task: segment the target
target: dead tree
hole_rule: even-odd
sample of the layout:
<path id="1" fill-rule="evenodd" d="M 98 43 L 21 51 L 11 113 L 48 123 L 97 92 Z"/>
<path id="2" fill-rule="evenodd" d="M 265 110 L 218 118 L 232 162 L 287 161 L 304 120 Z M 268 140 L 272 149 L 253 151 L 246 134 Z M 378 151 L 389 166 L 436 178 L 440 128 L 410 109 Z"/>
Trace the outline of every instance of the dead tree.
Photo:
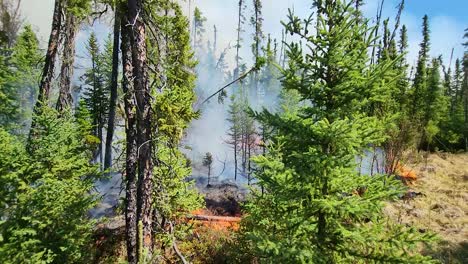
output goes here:
<path id="1" fill-rule="evenodd" d="M 112 164 L 112 145 L 115 127 L 116 104 L 117 100 L 118 92 L 118 76 L 119 54 L 120 27 L 120 11 L 116 3 L 114 10 L 113 49 L 112 70 L 110 93 L 109 111 L 105 150 L 104 169 L 110 168 Z"/>

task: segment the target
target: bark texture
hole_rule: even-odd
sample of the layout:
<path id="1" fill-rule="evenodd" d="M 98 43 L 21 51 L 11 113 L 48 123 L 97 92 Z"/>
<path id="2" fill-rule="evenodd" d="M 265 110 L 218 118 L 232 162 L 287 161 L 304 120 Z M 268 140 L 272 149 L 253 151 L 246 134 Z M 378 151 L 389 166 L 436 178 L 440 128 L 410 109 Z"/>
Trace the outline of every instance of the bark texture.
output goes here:
<path id="1" fill-rule="evenodd" d="M 146 36 L 146 28 L 144 19 L 143 0 L 128 0 L 129 18 L 129 23 L 132 29 L 131 36 L 133 71 L 133 79 L 137 106 L 138 170 L 137 209 L 137 221 L 142 223 L 142 239 L 138 239 L 144 244 L 137 246 L 144 248 L 151 253 L 153 249 L 152 214 L 152 193 L 153 189 L 152 174 L 153 170 L 152 155 L 152 148 L 151 121 L 152 117 L 149 86 L 148 79 L 148 74 Z"/>
<path id="2" fill-rule="evenodd" d="M 42 106 L 40 105 L 46 103 L 49 98 L 51 84 L 53 77 L 54 70 L 57 52 L 59 44 L 59 37 L 61 28 L 62 20 L 62 10 L 63 8 L 61 0 L 56 0 L 55 2 L 52 23 L 52 28 L 50 33 L 48 46 L 43 70 L 40 83 L 38 99 L 37 103 L 36 108 Z"/>
<path id="3" fill-rule="evenodd" d="M 106 141 L 105 154 L 104 165 L 104 169 L 109 169 L 112 165 L 112 145 L 114 133 L 115 125 L 116 105 L 118 93 L 118 76 L 119 54 L 120 27 L 121 14 L 117 5 L 115 11 L 113 41 L 113 55 L 112 64 L 113 62 L 112 71 L 110 94 L 109 113 L 107 130 Z"/>
<path id="4" fill-rule="evenodd" d="M 72 93 L 71 80 L 73 76 L 73 69 L 75 58 L 75 43 L 78 25 L 77 17 L 70 12 L 67 12 L 65 27 L 63 31 L 63 35 L 64 39 L 63 45 L 62 62 L 60 76 L 60 87 L 58 100 L 56 105 L 56 109 L 60 112 L 68 108 L 72 107 L 73 103 Z"/>
<path id="5" fill-rule="evenodd" d="M 137 142 L 136 119 L 136 103 L 134 99 L 134 90 L 132 80 L 133 71 L 131 46 L 130 39 L 130 28 L 126 26 L 127 20 L 125 16 L 121 21 L 121 27 L 122 41 L 121 45 L 122 57 L 123 75 L 122 86 L 124 94 L 124 100 L 126 120 L 126 124 L 125 128 L 126 132 L 126 166 L 125 170 L 126 184 L 126 206 L 125 211 L 126 233 L 127 257 L 127 261 L 131 264 L 136 264 L 138 260 L 137 257 L 137 175 Z"/>

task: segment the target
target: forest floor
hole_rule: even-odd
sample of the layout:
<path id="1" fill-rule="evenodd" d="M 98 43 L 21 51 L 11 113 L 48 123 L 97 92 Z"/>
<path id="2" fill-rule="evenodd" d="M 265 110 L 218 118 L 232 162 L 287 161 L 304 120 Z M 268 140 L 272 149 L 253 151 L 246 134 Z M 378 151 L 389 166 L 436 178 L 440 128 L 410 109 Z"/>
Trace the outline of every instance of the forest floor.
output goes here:
<path id="1" fill-rule="evenodd" d="M 402 200 L 389 204 L 385 209 L 387 214 L 400 223 L 417 228 L 422 232 L 434 232 L 440 240 L 439 246 L 428 253 L 439 259 L 444 263 L 468 263 L 468 154 L 431 153 L 431 154 L 412 155 L 404 167 L 414 171 L 418 179 L 410 184 L 408 193 Z"/>
<path id="2" fill-rule="evenodd" d="M 408 193 L 401 200 L 387 204 L 385 211 L 391 218 L 400 223 L 416 228 L 422 232 L 434 232 L 440 240 L 438 246 L 431 250 L 425 250 L 425 254 L 430 254 L 445 263 L 468 263 L 468 154 L 431 153 L 433 154 L 412 154 L 404 165 L 405 169 L 414 173 L 417 179 L 409 185 Z M 188 218 L 197 223 L 194 233 L 194 242 L 187 244 L 182 242 L 181 249 L 187 252 L 196 252 L 191 257 L 197 259 L 196 263 L 205 263 L 214 261 L 206 259 L 215 257 L 219 250 L 215 244 L 229 238 L 238 227 L 241 215 L 241 205 L 246 199 L 247 193 L 246 189 L 230 183 L 222 183 L 198 189 L 205 198 L 206 207 L 193 212 Z M 125 254 L 124 231 L 124 221 L 123 216 L 118 216 L 98 226 L 95 233 L 96 263 L 115 263 L 124 258 Z M 201 251 L 204 257 L 196 257 Z"/>

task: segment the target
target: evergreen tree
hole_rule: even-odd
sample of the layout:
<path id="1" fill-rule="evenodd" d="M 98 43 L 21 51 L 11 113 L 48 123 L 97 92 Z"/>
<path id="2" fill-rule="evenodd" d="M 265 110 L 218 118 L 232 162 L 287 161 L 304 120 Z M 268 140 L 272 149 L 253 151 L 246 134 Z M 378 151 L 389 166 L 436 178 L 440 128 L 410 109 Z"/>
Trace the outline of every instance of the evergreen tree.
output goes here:
<path id="1" fill-rule="evenodd" d="M 195 50 L 203 48 L 202 47 L 201 43 L 202 39 L 202 35 L 205 33 L 205 29 L 204 24 L 206 21 L 206 17 L 204 17 L 201 11 L 197 6 L 194 11 L 193 32 L 193 46 Z"/>
<path id="2" fill-rule="evenodd" d="M 468 151 L 468 27 L 466 30 L 465 28 L 465 33 L 464 37 L 466 40 L 465 44 L 464 42 L 465 50 L 463 60 L 463 82 L 461 92 L 462 102 L 464 110 L 464 123 L 463 134 L 465 146 L 465 151 Z"/>
<path id="3" fill-rule="evenodd" d="M 2 130 L 0 132 L 0 180 L 1 184 L 0 191 L 2 195 L 0 217 L 0 258 L 5 263 L 76 263 L 89 261 L 89 248 L 91 244 L 91 235 L 94 224 L 88 217 L 88 212 L 96 203 L 96 197 L 90 194 L 98 175 L 96 167 L 89 164 L 91 153 L 87 139 L 91 138 L 84 134 L 87 121 L 74 118 L 68 112 L 62 113 L 61 117 L 57 119 L 58 113 L 54 110 L 47 107 L 41 110 L 41 116 L 36 117 L 35 136 L 31 143 L 36 147 L 28 153 L 22 143 Z"/>
<path id="4" fill-rule="evenodd" d="M 177 1 L 167 0 L 146 1 L 142 7 L 149 15 L 140 22 L 140 32 L 147 32 L 145 36 L 139 35 L 139 39 L 145 39 L 146 49 L 136 54 L 151 54 L 147 59 L 147 64 L 140 62 L 140 67 L 148 67 L 139 71 L 135 71 L 135 49 L 145 49 L 133 43 L 132 58 L 128 58 L 127 39 L 129 32 L 125 32 L 125 25 L 133 19 L 124 19 L 122 30 L 122 44 L 124 71 L 124 84 L 126 95 L 126 105 L 128 134 L 127 140 L 127 241 L 128 252 L 136 255 L 138 261 L 144 261 L 146 256 L 151 257 L 152 251 L 161 248 L 172 248 L 174 252 L 178 252 L 177 240 L 185 239 L 187 226 L 178 219 L 201 205 L 201 200 L 191 182 L 185 181 L 191 172 L 187 160 L 180 150 L 181 141 L 188 124 L 199 115 L 193 108 L 195 97 L 194 89 L 195 77 L 191 70 L 196 66 L 190 46 L 190 34 L 188 30 L 188 22 Z M 143 74 L 142 81 L 146 71 L 147 76 L 147 97 L 145 102 L 151 105 L 146 111 L 151 111 L 151 115 L 145 117 L 141 102 L 133 99 L 139 83 L 127 83 L 130 77 L 139 78 L 137 74 Z M 144 177 L 135 178 L 134 166 L 136 161 L 140 173 L 144 172 Z M 129 65 L 133 65 L 133 76 L 128 71 Z M 150 156 L 142 163 L 142 154 Z M 136 238 L 138 251 L 134 252 L 136 242 L 130 240 Z M 137 261 L 132 256 L 131 264 Z M 148 130 L 142 131 L 142 124 Z M 141 133 L 151 133 L 142 137 Z M 137 150 L 139 155 L 137 163 Z M 134 191 L 139 186 L 140 190 Z M 151 172 L 145 171 L 151 168 Z"/>
<path id="5" fill-rule="evenodd" d="M 9 80 L 10 85 L 15 87 L 15 98 L 18 103 L 17 110 L 21 112 L 20 115 L 21 119 L 16 121 L 18 123 L 29 122 L 31 115 L 32 106 L 34 101 L 37 96 L 37 83 L 40 77 L 40 69 L 42 56 L 39 47 L 39 42 L 35 34 L 30 25 L 26 25 L 18 37 L 12 50 L 10 64 L 12 68 L 12 73 L 13 80 Z"/>
<path id="6" fill-rule="evenodd" d="M 104 61 L 107 54 L 101 52 L 95 33 L 92 32 L 88 40 L 87 47 L 88 55 L 92 66 L 86 71 L 82 78 L 84 86 L 83 97 L 89 112 L 91 113 L 93 119 L 92 123 L 94 127 L 93 133 L 101 142 L 94 154 L 94 158 L 100 156 L 102 165 L 103 143 L 103 129 L 106 123 L 108 111 L 108 90 L 106 84 L 106 74 Z"/>
<path id="7" fill-rule="evenodd" d="M 227 120 L 230 125 L 228 134 L 227 134 L 229 138 L 226 142 L 231 146 L 233 150 L 234 162 L 234 181 L 237 181 L 238 167 L 238 155 L 240 150 L 241 136 L 241 124 L 241 106 L 238 100 L 235 96 L 231 96 L 231 103 L 229 107 Z"/>
<path id="8" fill-rule="evenodd" d="M 410 114 L 416 122 L 419 132 L 422 134 L 423 127 L 423 118 L 424 114 L 422 110 L 424 107 L 425 100 L 424 99 L 427 89 L 427 66 L 429 58 L 430 38 L 429 24 L 427 14 L 423 18 L 422 32 L 423 38 L 422 42 L 420 44 L 420 49 L 417 63 L 415 76 L 413 81 L 413 85 L 411 93 L 411 110 Z"/>
<path id="9" fill-rule="evenodd" d="M 427 87 L 426 94 L 424 94 L 424 108 L 422 109 L 424 114 L 421 124 L 423 128 L 419 149 L 429 150 L 429 146 L 440 131 L 440 124 L 443 119 L 444 118 L 449 116 L 448 99 L 445 95 L 446 94 L 441 83 L 440 70 L 441 58 L 434 58 L 431 65 L 428 70 Z"/>
<path id="10" fill-rule="evenodd" d="M 281 116 L 265 111 L 257 116 L 276 130 L 276 134 L 267 154 L 254 158 L 259 169 L 256 175 L 265 191 L 264 195 L 254 191 L 252 202 L 248 205 L 243 227 L 247 247 L 252 247 L 253 252 L 262 262 L 307 263 L 372 262 L 419 263 L 430 260 L 416 253 L 415 247 L 419 242 L 428 240 L 430 236 L 392 223 L 383 214 L 384 201 L 397 198 L 402 190 L 401 183 L 387 176 L 360 176 L 356 170 L 355 157 L 372 145 L 377 145 L 384 140 L 384 127 L 377 117 L 363 114 L 366 108 L 383 98 L 379 95 L 388 88 L 385 84 L 379 85 L 386 76 L 389 66 L 396 62 L 391 61 L 370 66 L 367 52 L 372 43 L 371 30 L 354 15 L 355 1 L 313 1 L 317 11 L 317 27 L 314 33 L 310 29 L 311 19 L 302 20 L 290 13 L 287 32 L 297 36 L 307 44 L 291 43 L 288 50 L 288 68 L 284 70 L 283 85 L 285 89 L 298 91 L 302 100 L 309 102 L 295 113 L 287 113 Z M 307 51 L 303 51 L 303 47 L 308 47 Z"/>
<path id="11" fill-rule="evenodd" d="M 19 132 L 27 126 L 28 118 L 31 114 L 31 103 L 37 95 L 36 87 L 40 72 L 39 68 L 41 64 L 41 55 L 37 38 L 30 25 L 26 25 L 17 38 L 11 49 L 6 48 L 6 46 L 0 44 L 0 96 L 1 100 L 0 113 L 0 124 L 6 128 Z"/>
<path id="12" fill-rule="evenodd" d="M 254 61 L 257 66 L 260 58 L 261 47 L 262 43 L 264 37 L 262 29 L 263 24 L 262 9 L 262 5 L 261 0 L 253 0 L 254 12 L 250 20 L 250 22 L 254 29 L 252 46 L 251 47 Z M 251 76 L 251 91 L 252 95 L 254 95 L 257 100 L 255 103 L 262 105 L 265 93 L 263 86 L 259 86 L 259 75 L 257 70 Z"/>
<path id="13" fill-rule="evenodd" d="M 238 7 L 238 22 L 236 32 L 237 30 L 236 49 L 236 56 L 235 58 L 236 62 L 236 66 L 234 70 L 234 79 L 238 79 L 240 72 L 240 63 L 241 59 L 240 55 L 240 51 L 242 40 L 241 34 L 245 31 L 241 28 L 245 22 L 245 17 L 243 13 L 246 8 L 245 0 L 239 0 Z"/>
<path id="14" fill-rule="evenodd" d="M 203 166 L 205 166 L 207 168 L 208 172 L 208 186 L 210 186 L 211 173 L 212 169 L 213 161 L 213 157 L 211 153 L 209 152 L 207 152 L 203 158 Z"/>

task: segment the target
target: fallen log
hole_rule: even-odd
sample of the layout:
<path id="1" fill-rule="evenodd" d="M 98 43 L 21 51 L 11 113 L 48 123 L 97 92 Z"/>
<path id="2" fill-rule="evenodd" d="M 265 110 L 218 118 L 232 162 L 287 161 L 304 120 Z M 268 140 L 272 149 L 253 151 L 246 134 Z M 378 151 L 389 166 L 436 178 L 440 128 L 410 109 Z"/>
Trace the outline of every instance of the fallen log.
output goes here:
<path id="1" fill-rule="evenodd" d="M 231 217 L 217 216 L 199 215 L 187 215 L 187 219 L 194 220 L 203 221 L 222 222 L 233 222 L 237 223 L 241 221 L 241 218 L 239 217 Z"/>

